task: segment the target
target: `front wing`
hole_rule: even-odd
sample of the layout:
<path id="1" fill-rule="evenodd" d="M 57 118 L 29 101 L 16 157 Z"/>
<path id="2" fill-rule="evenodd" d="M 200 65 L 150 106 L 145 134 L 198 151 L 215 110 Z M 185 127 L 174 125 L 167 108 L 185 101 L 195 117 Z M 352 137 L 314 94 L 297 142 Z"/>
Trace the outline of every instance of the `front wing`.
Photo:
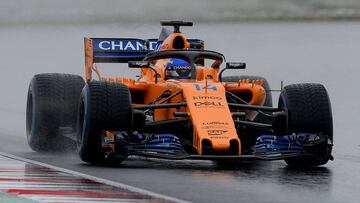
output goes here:
<path id="1" fill-rule="evenodd" d="M 275 160 L 282 160 L 287 158 L 315 156 L 316 152 L 317 146 L 324 144 L 332 144 L 328 142 L 327 136 L 307 133 L 301 133 L 297 134 L 277 136 L 273 135 L 263 135 L 258 137 L 252 153 L 244 155 L 204 155 L 188 154 L 183 148 L 178 137 L 172 134 L 156 134 L 146 135 L 138 134 L 139 139 L 143 139 L 140 143 L 132 144 L 122 141 L 119 142 L 122 148 L 126 150 L 127 157 L 134 155 L 139 156 L 175 160 L 189 159 L 194 160 L 268 160 L 268 161 Z M 120 132 L 120 137 L 123 137 Z"/>

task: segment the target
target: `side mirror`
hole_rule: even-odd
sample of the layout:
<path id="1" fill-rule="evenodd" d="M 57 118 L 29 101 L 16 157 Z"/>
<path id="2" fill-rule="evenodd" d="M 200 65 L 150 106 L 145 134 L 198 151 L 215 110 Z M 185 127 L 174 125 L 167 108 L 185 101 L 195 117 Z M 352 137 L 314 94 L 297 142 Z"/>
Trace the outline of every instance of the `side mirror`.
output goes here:
<path id="1" fill-rule="evenodd" d="M 226 65 L 226 69 L 246 69 L 246 63 L 236 62 L 227 62 Z"/>
<path id="2" fill-rule="evenodd" d="M 150 67 L 150 63 L 147 61 L 129 61 L 128 64 L 129 68 L 148 68 Z"/>
<path id="3" fill-rule="evenodd" d="M 157 83 L 158 79 L 158 78 L 160 75 L 154 68 L 150 66 L 150 62 L 146 61 L 129 61 L 128 64 L 129 68 L 148 68 L 152 70 L 155 74 L 154 76 L 155 78 L 155 83 Z"/>
<path id="4" fill-rule="evenodd" d="M 232 69 L 245 69 L 246 67 L 246 63 L 238 62 L 227 62 L 226 65 L 226 67 L 220 71 L 219 76 L 218 74 L 218 79 L 221 83 L 222 81 L 222 74 L 225 70 Z"/>

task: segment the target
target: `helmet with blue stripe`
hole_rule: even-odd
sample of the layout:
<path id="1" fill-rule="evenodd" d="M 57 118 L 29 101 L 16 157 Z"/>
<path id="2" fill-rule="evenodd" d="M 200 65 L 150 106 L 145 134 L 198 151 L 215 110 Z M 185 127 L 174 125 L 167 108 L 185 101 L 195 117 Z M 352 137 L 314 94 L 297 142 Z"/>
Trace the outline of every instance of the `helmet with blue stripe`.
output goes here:
<path id="1" fill-rule="evenodd" d="M 180 59 L 170 59 L 166 65 L 165 73 L 166 79 L 191 79 L 191 73 L 192 67 L 190 63 L 184 60 Z"/>

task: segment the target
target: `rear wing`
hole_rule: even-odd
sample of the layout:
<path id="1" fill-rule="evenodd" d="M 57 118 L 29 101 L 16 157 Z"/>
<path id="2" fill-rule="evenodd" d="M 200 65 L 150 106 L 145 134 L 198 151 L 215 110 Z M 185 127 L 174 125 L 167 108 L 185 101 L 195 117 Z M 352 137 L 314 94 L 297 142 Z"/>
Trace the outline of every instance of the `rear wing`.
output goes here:
<path id="1" fill-rule="evenodd" d="M 130 61 L 142 60 L 146 54 L 152 51 L 156 50 L 161 46 L 162 42 L 155 39 L 151 39 L 143 40 L 145 39 L 127 38 L 84 38 L 85 48 L 85 65 L 86 79 L 91 80 L 92 71 L 92 67 L 94 63 L 126 63 Z M 204 44 L 203 40 L 195 39 L 188 39 L 189 45 L 190 43 L 190 48 L 199 49 L 204 49 Z"/>

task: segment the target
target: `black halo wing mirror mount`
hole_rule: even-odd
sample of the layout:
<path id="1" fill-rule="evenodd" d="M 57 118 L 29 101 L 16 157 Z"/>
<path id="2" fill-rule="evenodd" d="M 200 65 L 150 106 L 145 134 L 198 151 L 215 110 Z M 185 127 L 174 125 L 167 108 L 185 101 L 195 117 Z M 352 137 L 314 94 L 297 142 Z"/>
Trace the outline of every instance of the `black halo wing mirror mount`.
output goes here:
<path id="1" fill-rule="evenodd" d="M 220 82 L 222 82 L 222 74 L 225 70 L 230 69 L 246 69 L 246 63 L 242 62 L 227 62 L 226 65 L 226 67 L 220 71 L 219 75 L 218 77 Z"/>
<path id="2" fill-rule="evenodd" d="M 246 69 L 246 63 L 240 62 L 227 62 L 226 65 L 226 69 Z"/>
<path id="3" fill-rule="evenodd" d="M 147 61 L 129 61 L 128 64 L 129 68 L 146 68 L 150 67 L 150 63 Z"/>
<path id="4" fill-rule="evenodd" d="M 156 70 L 152 67 L 151 66 L 150 62 L 146 61 L 128 61 L 128 67 L 131 68 L 148 68 L 152 70 L 153 72 L 154 70 L 155 76 L 155 83 L 157 83 L 158 79 L 159 75 L 160 76 Z"/>

